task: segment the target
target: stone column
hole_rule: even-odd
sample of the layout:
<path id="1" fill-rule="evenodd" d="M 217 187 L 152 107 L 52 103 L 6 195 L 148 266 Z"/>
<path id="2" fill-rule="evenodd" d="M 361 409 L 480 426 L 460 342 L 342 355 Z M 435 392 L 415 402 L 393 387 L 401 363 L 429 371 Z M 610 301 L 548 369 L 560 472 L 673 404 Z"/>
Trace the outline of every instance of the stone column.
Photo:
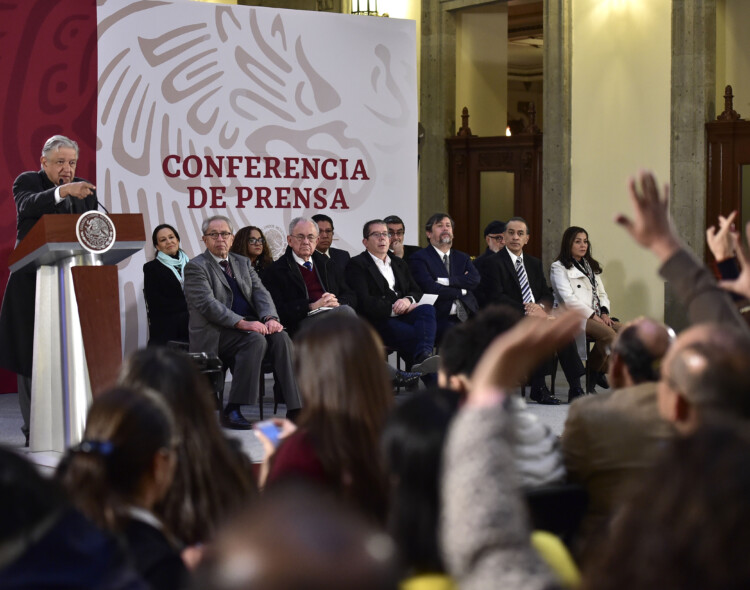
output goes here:
<path id="1" fill-rule="evenodd" d="M 559 249 L 560 236 L 570 224 L 571 193 L 571 40 L 572 0 L 544 0 L 544 79 L 543 98 L 544 106 L 543 189 L 542 197 L 543 227 L 531 231 L 542 231 L 542 244 L 544 268 L 548 268 Z"/>
<path id="2" fill-rule="evenodd" d="M 672 2 L 672 47 L 671 148 L 670 182 L 671 186 L 671 210 L 677 231 L 699 258 L 704 256 L 706 218 L 705 217 L 707 171 L 706 164 L 705 123 L 715 118 L 716 18 L 716 0 L 681 0 Z M 665 322 L 677 329 L 687 324 L 683 308 L 679 303 L 671 287 L 667 284 L 665 294 Z"/>

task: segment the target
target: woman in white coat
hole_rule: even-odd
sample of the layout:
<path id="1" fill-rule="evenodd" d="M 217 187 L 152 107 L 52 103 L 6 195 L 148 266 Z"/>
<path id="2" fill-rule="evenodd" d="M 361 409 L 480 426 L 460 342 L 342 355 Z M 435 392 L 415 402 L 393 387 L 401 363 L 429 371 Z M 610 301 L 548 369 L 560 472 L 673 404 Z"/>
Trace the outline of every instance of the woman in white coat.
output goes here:
<path id="1" fill-rule="evenodd" d="M 573 225 L 564 232 L 559 255 L 551 266 L 550 278 L 556 304 L 563 305 L 580 310 L 586 315 L 585 336 L 596 341 L 588 361 L 588 369 L 594 376 L 597 384 L 604 388 L 609 388 L 606 376 L 608 361 L 608 352 L 620 324 L 611 319 L 609 313 L 610 303 L 601 278 L 602 267 L 591 255 L 591 247 L 586 230 Z M 579 352 L 582 358 L 586 358 L 586 347 L 584 338 L 579 344 Z"/>

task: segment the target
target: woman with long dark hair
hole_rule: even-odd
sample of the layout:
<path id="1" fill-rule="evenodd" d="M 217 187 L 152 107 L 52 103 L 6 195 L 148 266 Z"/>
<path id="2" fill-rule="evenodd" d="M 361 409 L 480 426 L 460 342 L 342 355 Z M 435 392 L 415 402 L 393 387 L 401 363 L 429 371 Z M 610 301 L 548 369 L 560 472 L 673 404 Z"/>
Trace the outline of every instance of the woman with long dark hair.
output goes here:
<path id="1" fill-rule="evenodd" d="M 300 478 L 320 484 L 376 522 L 384 524 L 386 515 L 387 484 L 380 458 L 379 442 L 383 425 L 392 402 L 393 393 L 383 361 L 383 345 L 376 333 L 365 321 L 353 316 L 330 314 L 317 322 L 302 328 L 295 338 L 295 370 L 303 400 L 303 407 L 297 421 L 298 430 L 282 441 L 272 460 L 268 481 L 271 486 L 283 480 Z"/>
<path id="2" fill-rule="evenodd" d="M 610 317 L 610 302 L 601 278 L 602 268 L 599 262 L 593 258 L 591 244 L 586 230 L 577 226 L 571 226 L 563 234 L 560 251 L 550 270 L 550 280 L 556 302 L 581 311 L 586 315 L 585 328 L 585 336 L 596 341 L 587 363 L 589 371 L 595 375 L 596 383 L 605 389 L 609 387 L 606 377 L 609 350 L 620 325 Z M 578 341 L 579 353 L 583 359 L 587 356 L 585 337 Z"/>
<path id="3" fill-rule="evenodd" d="M 181 559 L 177 545 L 169 530 L 154 512 L 155 505 L 165 496 L 171 484 L 176 463 L 174 449 L 176 444 L 174 424 L 169 408 L 156 394 L 145 389 L 119 387 L 98 395 L 90 408 L 82 442 L 69 450 L 58 471 L 58 477 L 68 492 L 74 505 L 99 527 L 122 535 L 133 559 L 136 569 L 154 590 L 184 588 L 188 581 L 187 570 Z"/>
<path id="4" fill-rule="evenodd" d="M 205 379 L 197 370 L 188 356 L 179 351 L 160 347 L 152 347 L 134 352 L 124 364 L 119 377 L 120 384 L 136 387 L 148 387 L 164 399 L 174 415 L 178 444 L 176 448 L 177 466 L 173 483 L 164 497 L 156 506 L 156 512 L 183 542 L 192 546 L 209 541 L 221 523 L 256 496 L 257 490 L 249 461 L 239 448 L 233 448 L 222 432 L 216 420 L 211 392 Z"/>
<path id="5" fill-rule="evenodd" d="M 237 231 L 232 245 L 230 251 L 250 258 L 253 268 L 259 275 L 274 262 L 269 246 L 261 229 L 255 226 L 246 226 Z"/>
<path id="6" fill-rule="evenodd" d="M 180 238 L 176 229 L 168 224 L 159 224 L 152 233 L 152 242 L 156 252 L 155 259 L 144 264 L 144 295 L 147 308 L 149 327 L 149 345 L 165 345 L 169 340 L 182 341 L 189 341 L 188 326 L 189 316 L 183 291 L 184 275 L 184 268 L 189 259 L 180 246 Z"/>

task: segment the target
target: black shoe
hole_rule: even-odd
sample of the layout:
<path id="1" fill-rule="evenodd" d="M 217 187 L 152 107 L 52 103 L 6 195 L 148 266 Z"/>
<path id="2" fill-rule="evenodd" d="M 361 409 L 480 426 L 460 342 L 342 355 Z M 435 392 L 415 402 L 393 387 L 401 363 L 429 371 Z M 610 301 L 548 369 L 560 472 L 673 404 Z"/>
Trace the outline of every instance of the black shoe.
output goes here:
<path id="1" fill-rule="evenodd" d="M 544 385 L 536 389 L 532 389 L 530 393 L 530 399 L 542 405 L 558 405 L 562 402 L 552 395 L 548 388 Z"/>
<path id="2" fill-rule="evenodd" d="M 610 387 L 607 377 L 606 373 L 601 373 L 601 372 L 597 374 L 596 381 L 596 385 L 597 385 L 604 389 L 609 389 Z"/>
<path id="3" fill-rule="evenodd" d="M 252 428 L 251 423 L 245 419 L 238 408 L 234 408 L 230 409 L 228 408 L 221 413 L 220 420 L 221 426 L 228 429 L 237 430 L 248 430 Z"/>
<path id="4" fill-rule="evenodd" d="M 423 374 L 436 373 L 439 367 L 440 361 L 440 357 L 437 355 L 427 355 L 416 359 L 415 364 L 411 367 L 411 371 L 421 373 Z"/>
<path id="5" fill-rule="evenodd" d="M 397 370 L 392 382 L 394 388 L 408 388 L 419 383 L 419 379 L 422 374 L 418 372 L 410 372 Z"/>
<path id="6" fill-rule="evenodd" d="M 579 385 L 578 387 L 570 388 L 568 394 L 568 403 L 572 403 L 576 399 L 585 395 L 587 395 Z"/>

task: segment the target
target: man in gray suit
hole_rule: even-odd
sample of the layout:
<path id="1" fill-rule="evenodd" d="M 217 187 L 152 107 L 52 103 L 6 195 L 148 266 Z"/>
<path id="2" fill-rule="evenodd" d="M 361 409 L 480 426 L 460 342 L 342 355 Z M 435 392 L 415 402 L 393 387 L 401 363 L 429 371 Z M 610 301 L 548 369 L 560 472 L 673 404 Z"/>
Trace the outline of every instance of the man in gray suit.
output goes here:
<path id="1" fill-rule="evenodd" d="M 223 216 L 215 216 L 204 220 L 202 226 L 203 240 L 207 247 L 206 251 L 186 264 L 184 290 L 190 316 L 189 323 L 190 351 L 214 353 L 231 369 L 233 377 L 228 403 L 220 416 L 223 427 L 234 429 L 250 429 L 251 425 L 240 412 L 241 404 L 254 404 L 258 398 L 263 359 L 267 356 L 274 369 L 274 373 L 287 406 L 287 418 L 294 419 L 301 406 L 300 395 L 294 378 L 292 364 L 292 343 L 280 322 L 272 299 L 255 272 L 248 258 L 229 252 L 233 239 L 231 220 Z"/>

